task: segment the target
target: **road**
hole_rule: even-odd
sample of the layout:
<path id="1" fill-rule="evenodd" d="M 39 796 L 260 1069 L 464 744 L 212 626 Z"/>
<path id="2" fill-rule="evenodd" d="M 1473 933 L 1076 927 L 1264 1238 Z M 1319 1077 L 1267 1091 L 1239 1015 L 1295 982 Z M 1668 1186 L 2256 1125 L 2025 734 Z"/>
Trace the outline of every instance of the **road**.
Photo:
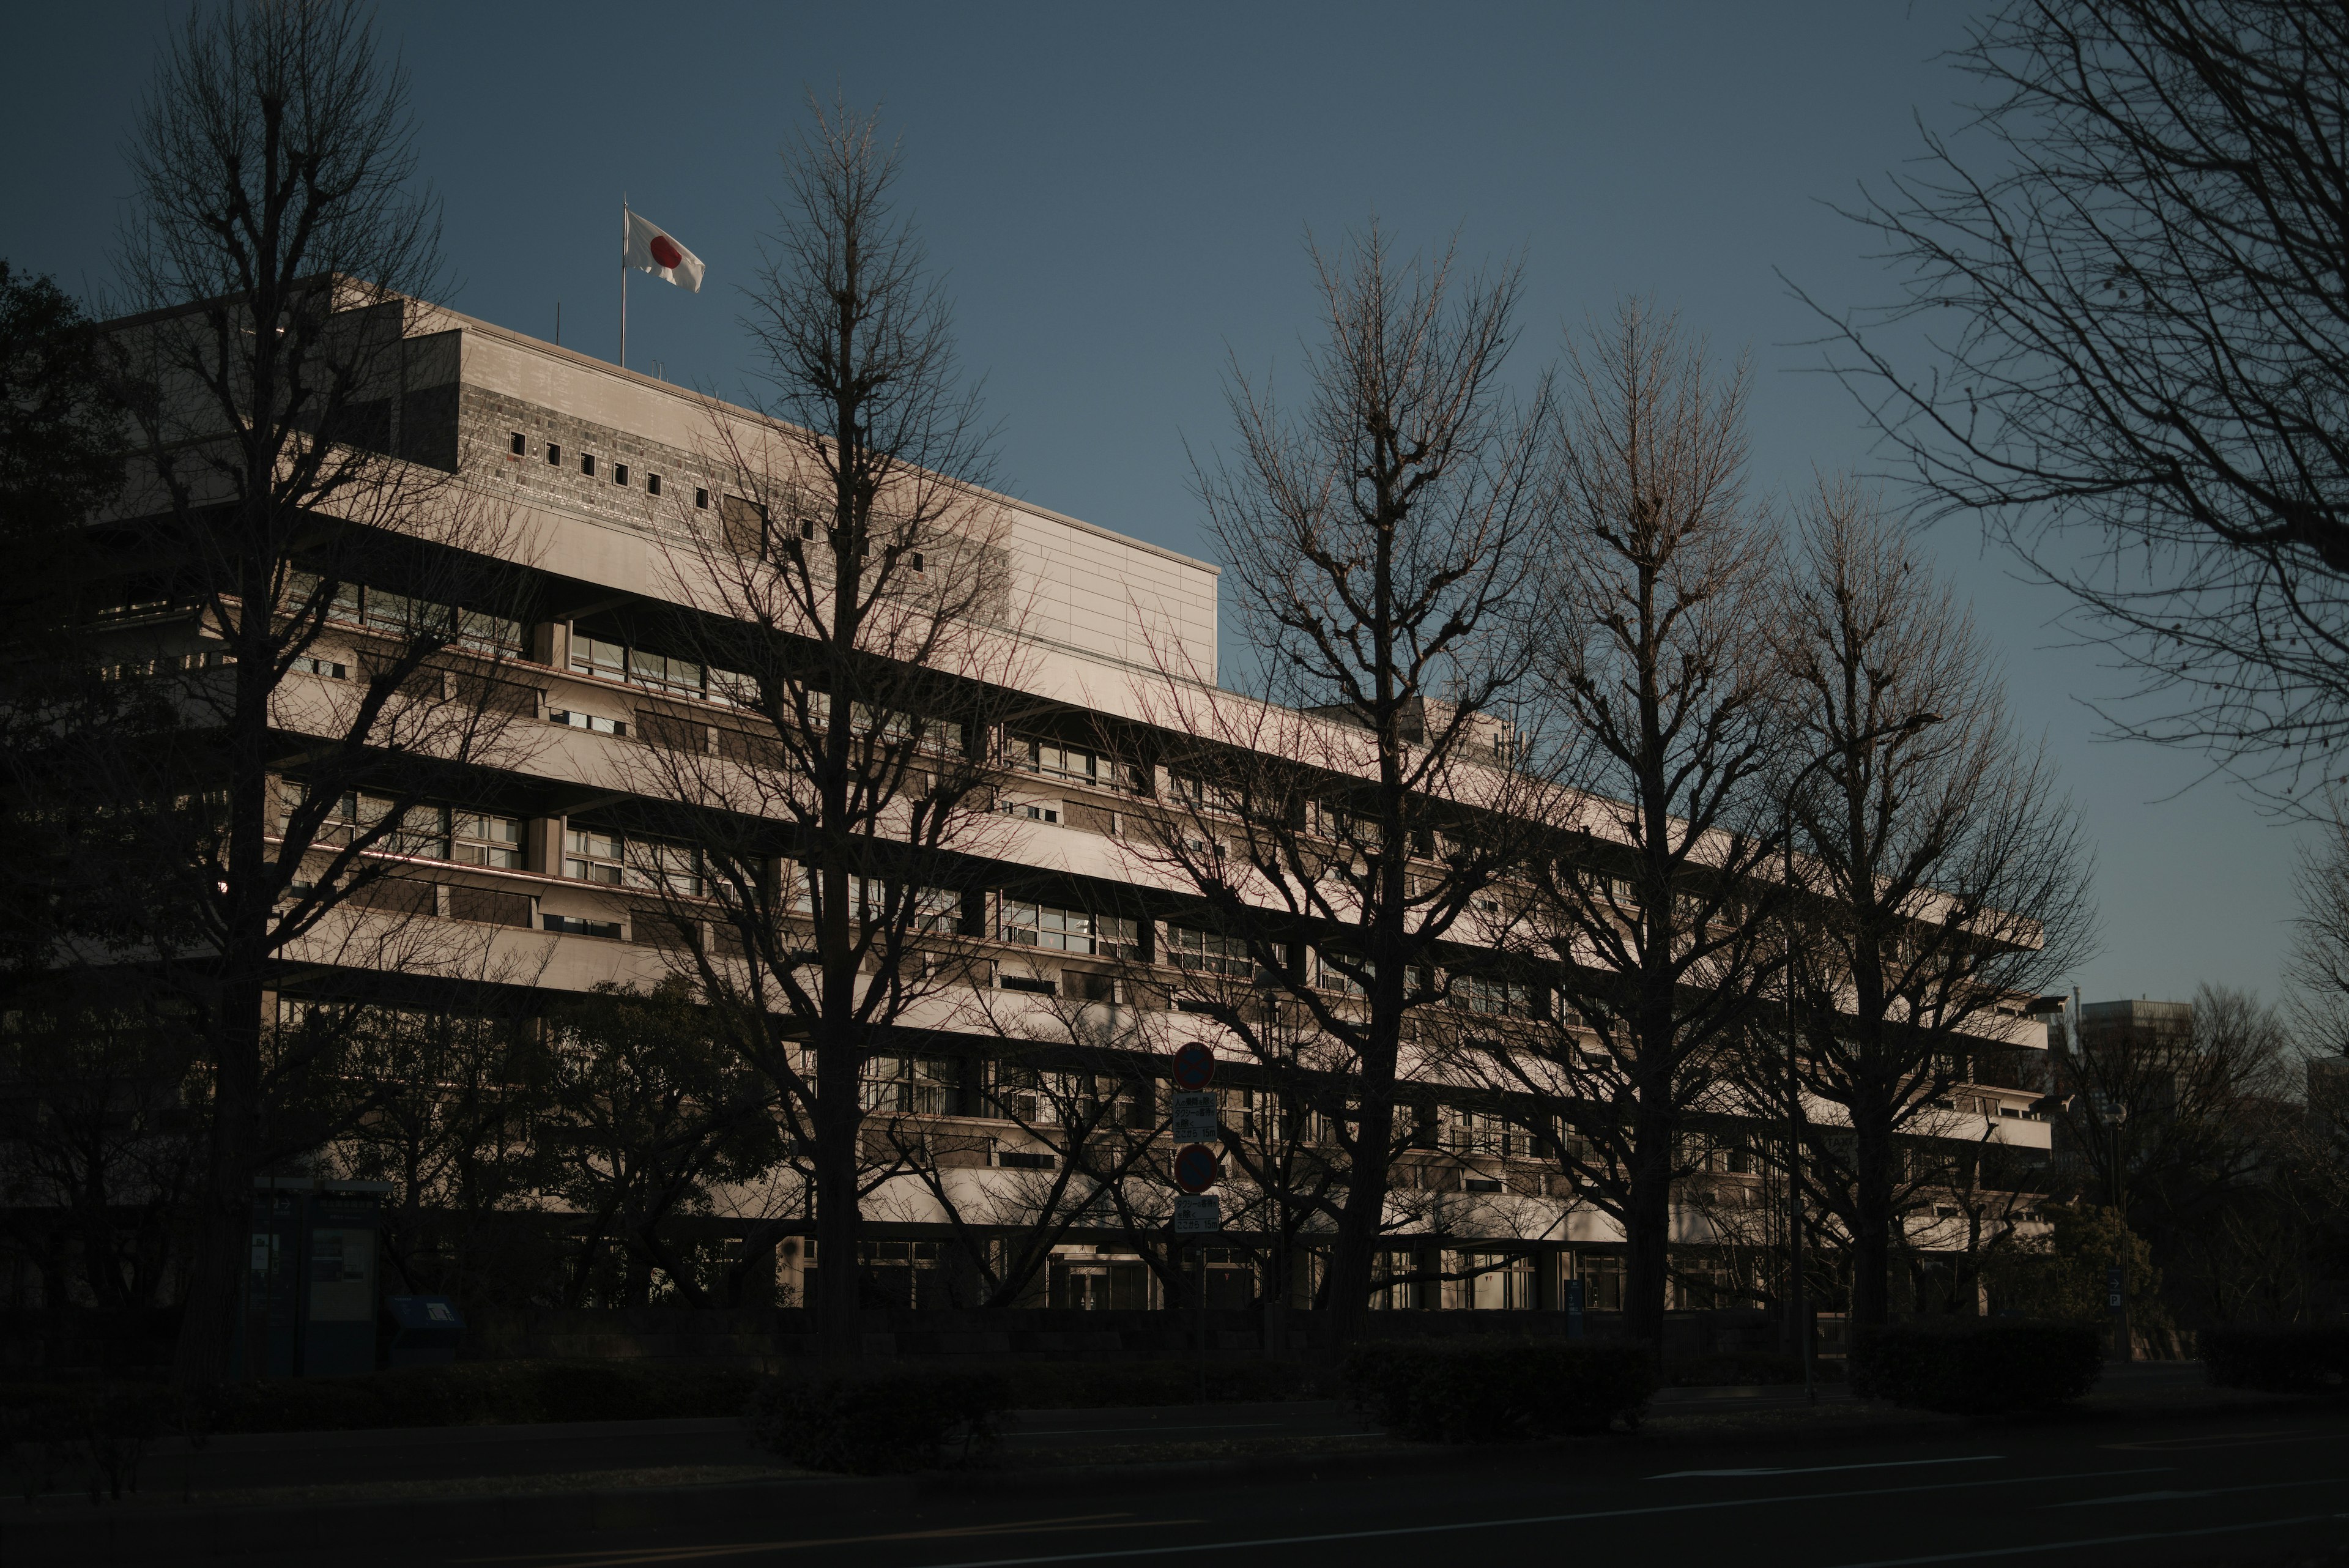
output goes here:
<path id="1" fill-rule="evenodd" d="M 1980 1428 L 1951 1438 L 1791 1450 L 1616 1442 L 1516 1457 L 1478 1469 L 1198 1485 L 1165 1480 L 1144 1495 L 1092 1493 L 924 1501 L 895 1517 L 805 1530 L 668 1532 L 667 1538 L 451 1552 L 441 1562 L 512 1568 L 645 1568 L 657 1563 L 788 1563 L 812 1568 L 1023 1568 L 1044 1564 L 1205 1564 L 1305 1568 L 1546 1560 L 1854 1568 L 2019 1562 L 2128 1565 L 2252 1561 L 2349 1544 L 2349 1417 L 2294 1414 L 2140 1427 Z"/>
<path id="2" fill-rule="evenodd" d="M 229 1511 L 174 1527 L 172 1560 L 450 1568 L 1027 1568 L 1042 1564 L 1323 1568 L 1526 1561 L 1786 1568 L 1920 1568 L 1941 1564 L 2243 1564 L 2349 1549 L 2349 1410 L 2296 1406 L 2183 1417 L 1919 1428 L 1802 1441 L 1651 1435 L 1480 1454 L 1442 1449 L 1347 1459 L 1344 1412 L 1322 1406 L 1030 1413 L 1006 1470 L 938 1480 L 756 1482 L 528 1503 L 425 1498 L 320 1514 Z M 1069 1457 L 1156 1441 L 1257 1438 L 1274 1433 L 1332 1438 L 1330 1459 L 1247 1469 L 1058 1478 L 1020 1465 L 1018 1449 L 1053 1446 Z M 575 1431 L 544 1438 L 510 1433 L 511 1474 L 548 1473 L 621 1438 Z M 82 1515 L 94 1529 L 79 1552 L 54 1537 L 23 1561 L 156 1561 L 154 1544 L 109 1551 L 100 1510 Z M 660 1445 L 675 1454 L 741 1455 L 738 1438 L 683 1424 Z"/>

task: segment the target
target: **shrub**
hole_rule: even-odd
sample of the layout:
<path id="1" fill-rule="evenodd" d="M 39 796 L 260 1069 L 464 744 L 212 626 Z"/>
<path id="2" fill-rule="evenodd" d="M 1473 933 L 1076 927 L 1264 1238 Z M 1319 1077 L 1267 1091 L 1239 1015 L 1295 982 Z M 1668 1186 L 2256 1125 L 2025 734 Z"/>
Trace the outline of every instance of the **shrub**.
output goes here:
<path id="1" fill-rule="evenodd" d="M 803 1468 L 861 1474 L 896 1473 L 940 1464 L 950 1445 L 958 1445 L 957 1459 L 966 1460 L 994 1443 L 1000 1417 L 1013 1405 L 1010 1384 L 999 1375 L 963 1371 L 892 1368 L 776 1377 L 752 1393 L 743 1415 L 758 1444 Z"/>
<path id="2" fill-rule="evenodd" d="M 14 1423 L 34 1431 L 87 1419 L 81 1412 L 104 1400 L 151 1403 L 164 1429 L 206 1432 L 284 1432 L 738 1415 L 759 1379 L 750 1372 L 650 1364 L 519 1361 L 457 1364 L 339 1378 L 279 1379 L 226 1385 L 186 1399 L 155 1385 L 0 1384 L 0 1430 Z"/>
<path id="3" fill-rule="evenodd" d="M 1668 1381 L 1674 1386 L 1765 1386 L 1800 1384 L 1805 1380 L 1801 1356 L 1783 1353 L 1745 1351 L 1720 1353 L 1671 1365 L 1667 1370 Z M 1814 1380 L 1822 1383 L 1841 1381 L 1844 1372 L 1838 1360 L 1814 1360 Z"/>
<path id="4" fill-rule="evenodd" d="M 2102 1374 L 2104 1341 L 2097 1330 L 2084 1324 L 2008 1319 L 1973 1319 L 1895 1325 L 1865 1331 L 1855 1337 L 1847 1371 L 1848 1382 L 1859 1396 L 1947 1414 L 1979 1416 L 2054 1406 L 2085 1396 Z"/>
<path id="5" fill-rule="evenodd" d="M 1001 1369 L 1013 1384 L 1015 1407 L 1024 1408 L 1086 1408 L 1191 1405 L 1200 1400 L 1201 1368 L 1195 1360 L 1081 1362 L 1015 1362 Z M 1247 1358 L 1208 1362 L 1206 1397 L 1210 1404 L 1321 1397 L 1325 1375 L 1312 1366 Z"/>
<path id="6" fill-rule="evenodd" d="M 2199 1351 L 2212 1385 L 2283 1393 L 2349 1393 L 2349 1325 L 2280 1325 L 2204 1328 L 2199 1334 Z"/>
<path id="7" fill-rule="evenodd" d="M 1661 1382 L 1652 1352 L 1644 1345 L 1509 1340 L 1444 1344 L 1374 1342 L 1359 1345 L 1348 1357 L 1340 1373 L 1358 1409 L 1374 1424 L 1413 1441 L 1520 1442 L 1568 1432 L 1606 1432 L 1618 1419 L 1631 1427 Z"/>

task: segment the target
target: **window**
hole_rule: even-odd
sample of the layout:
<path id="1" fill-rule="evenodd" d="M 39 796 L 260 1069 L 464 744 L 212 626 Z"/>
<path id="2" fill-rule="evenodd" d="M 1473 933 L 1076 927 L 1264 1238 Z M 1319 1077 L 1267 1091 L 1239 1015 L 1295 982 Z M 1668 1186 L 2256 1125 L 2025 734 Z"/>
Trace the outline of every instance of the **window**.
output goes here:
<path id="1" fill-rule="evenodd" d="M 1119 787 L 1115 763 L 1100 753 L 1048 740 L 1014 736 L 1011 744 L 1013 764 L 1019 769 L 1046 777 L 1109 788 Z"/>
<path id="2" fill-rule="evenodd" d="M 517 457 L 524 455 L 526 448 L 525 436 L 521 432 L 512 432 L 510 439 L 510 453 Z"/>
<path id="3" fill-rule="evenodd" d="M 409 805 L 395 827 L 376 842 L 377 851 L 496 868 L 523 869 L 523 821 L 517 818 L 426 803 Z M 389 797 L 353 790 L 338 795 L 318 829 L 315 841 L 321 845 L 347 845 L 384 822 L 397 804 Z M 281 786 L 282 807 L 289 813 L 305 798 L 306 785 L 288 779 Z"/>
<path id="4" fill-rule="evenodd" d="M 1048 823 L 1057 823 L 1061 819 L 1059 808 L 1040 803 L 1008 799 L 999 806 L 999 813 L 1009 816 Z"/>
<path id="5" fill-rule="evenodd" d="M 1257 971 L 1244 939 L 1169 923 L 1165 928 L 1164 962 L 1192 971 L 1246 979 L 1253 976 Z"/>
<path id="6" fill-rule="evenodd" d="M 343 663 L 308 656 L 297 656 L 289 662 L 289 670 L 295 672 L 307 673 L 333 680 L 344 680 L 348 678 L 347 667 Z"/>
<path id="7" fill-rule="evenodd" d="M 523 827 L 521 818 L 460 811 L 451 815 L 449 858 L 456 863 L 516 870 L 523 868 Z"/>
<path id="8" fill-rule="evenodd" d="M 598 921 L 577 917 L 544 913 L 542 917 L 542 929 L 551 932 L 617 940 L 621 934 L 621 927 L 617 921 Z"/>
<path id="9" fill-rule="evenodd" d="M 661 494 L 661 476 L 657 473 L 649 473 L 647 479 L 647 492 L 649 496 L 657 497 Z"/>
<path id="10" fill-rule="evenodd" d="M 895 908 L 910 932 L 952 935 L 960 926 L 961 895 L 951 888 L 897 885 L 852 873 L 849 877 L 851 896 L 855 901 L 858 919 L 868 924 L 886 921 L 893 910 L 889 900 L 893 892 L 903 901 Z M 806 866 L 793 864 L 786 868 L 793 889 L 790 907 L 796 912 L 812 916 L 815 909 L 814 875 Z"/>
<path id="11" fill-rule="evenodd" d="M 939 1116 L 961 1114 L 961 1063 L 954 1057 L 875 1056 L 865 1063 L 862 1096 L 867 1112 Z"/>
<path id="12" fill-rule="evenodd" d="M 1354 997 L 1366 995 L 1362 982 L 1340 968 L 1327 956 L 1316 953 L 1316 985 L 1318 989 Z"/>
<path id="13" fill-rule="evenodd" d="M 926 557 L 922 552 L 913 552 L 910 556 L 912 572 L 917 576 L 926 574 Z"/>
<path id="14" fill-rule="evenodd" d="M 628 482 L 628 466 L 624 463 L 615 464 L 614 472 L 614 482 L 616 485 L 626 486 Z"/>
<path id="15" fill-rule="evenodd" d="M 550 711 L 548 717 L 552 722 L 593 732 L 625 737 L 628 732 L 627 723 L 623 721 L 566 710 Z"/>
<path id="16" fill-rule="evenodd" d="M 689 846 L 591 829 L 566 829 L 564 875 L 571 878 L 602 885 L 659 888 L 692 896 L 702 892 L 698 851 Z"/>
<path id="17" fill-rule="evenodd" d="M 704 683 L 704 668 L 698 663 L 630 648 L 627 658 L 627 679 L 631 683 L 671 693 L 698 697 L 702 693 Z"/>
<path id="18" fill-rule="evenodd" d="M 1451 977 L 1451 998 L 1454 1006 L 1465 1011 L 1485 1015 L 1524 1019 L 1535 1016 L 1533 988 L 1522 982 L 1488 976 L 1462 974 Z"/>
<path id="19" fill-rule="evenodd" d="M 562 460 L 561 447 L 556 443 L 550 441 L 546 447 L 546 461 L 551 465 L 559 465 Z"/>
<path id="20" fill-rule="evenodd" d="M 592 453 L 582 455 L 580 471 L 585 476 L 593 477 L 595 472 L 595 458 Z"/>
<path id="21" fill-rule="evenodd" d="M 347 583 L 337 585 L 328 607 L 328 616 L 398 636 L 443 639 L 451 644 L 493 654 L 519 655 L 523 649 L 522 623 L 516 619 L 373 587 Z M 286 591 L 289 602 L 299 607 L 319 591 L 320 579 L 311 573 L 290 573 Z"/>
<path id="22" fill-rule="evenodd" d="M 1116 958 L 1133 956 L 1137 949 L 1137 921 L 1030 902 L 1007 900 L 1002 909 L 1001 940 L 1062 951 Z"/>
<path id="23" fill-rule="evenodd" d="M 709 508 L 709 493 L 706 487 L 697 487 L 695 491 L 695 508 L 705 510 Z"/>
<path id="24" fill-rule="evenodd" d="M 627 654 L 624 645 L 574 632 L 571 639 L 570 667 L 574 671 L 616 681 L 626 680 Z"/>

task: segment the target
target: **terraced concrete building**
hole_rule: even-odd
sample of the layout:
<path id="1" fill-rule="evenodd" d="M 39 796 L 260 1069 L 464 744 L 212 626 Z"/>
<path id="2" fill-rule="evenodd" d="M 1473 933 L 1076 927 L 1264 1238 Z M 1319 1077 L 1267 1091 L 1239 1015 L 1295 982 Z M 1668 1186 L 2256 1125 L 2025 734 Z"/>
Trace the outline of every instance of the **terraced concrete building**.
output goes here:
<path id="1" fill-rule="evenodd" d="M 919 788 L 957 767 L 982 774 L 984 811 L 925 849 L 924 870 L 857 881 L 854 898 L 926 900 L 908 926 L 918 979 L 864 1072 L 865 1270 L 876 1290 L 908 1304 L 1160 1305 L 1182 1255 L 1168 1245 L 1164 1062 L 1186 1040 L 1216 1047 L 1226 1156 L 1223 1234 L 1203 1255 L 1211 1301 L 1245 1305 L 1278 1274 L 1299 1300 L 1316 1270 L 1317 1225 L 1307 1199 L 1324 1132 L 1218 1022 L 1218 1007 L 1247 1006 L 1258 960 L 1219 930 L 1153 835 L 1213 831 L 1214 804 L 1182 763 L 1203 744 L 1196 718 L 1217 696 L 1217 568 L 1151 544 L 1003 496 L 969 497 L 970 548 L 900 563 L 916 596 L 993 573 L 984 627 L 929 671 L 940 722 L 907 747 Z M 440 309 L 392 301 L 370 319 L 401 341 L 380 394 L 380 447 L 447 482 L 429 505 L 437 518 L 383 580 L 338 587 L 327 628 L 287 678 L 280 728 L 284 810 L 316 799 L 302 763 L 305 711 L 330 718 L 363 686 L 370 640 L 441 614 L 459 628 L 439 689 L 482 715 L 432 787 L 366 856 L 374 879 L 276 967 L 264 1005 L 280 1023 L 360 1000 L 421 1012 L 489 1005 L 527 1013 L 554 998 L 741 967 L 726 882 L 706 837 L 760 810 L 740 792 L 743 775 L 789 769 L 747 712 L 721 625 L 741 604 L 708 580 L 729 539 L 813 526 L 755 490 L 760 422 L 661 381 Z M 1535 973 L 1510 980 L 1475 961 L 1481 920 L 1505 946 L 1500 900 L 1463 923 L 1455 1028 L 1420 1052 L 1392 1202 L 1390 1307 L 1557 1309 L 1575 1281 L 1592 1312 L 1619 1304 L 1621 1237 L 1529 1136 L 1509 1096 L 1460 1067 L 1461 1046 L 1500 1050 L 1516 1026 L 1572 1027 Z M 1705 1125 L 1675 1224 L 1687 1251 L 1677 1305 L 1724 1305 L 1765 1293 L 1784 1214 L 1757 1153 L 1770 1123 L 1720 1116 Z M 785 1138 L 771 1170 L 719 1182 L 696 1225 L 711 1251 L 795 1297 L 811 1281 L 810 1195 Z M 1994 1144 L 2025 1161 L 2046 1146 L 2018 998 L 1932 1133 L 1955 1151 Z M 131 659 L 202 669 L 212 645 L 201 616 L 131 597 L 109 622 Z M 1909 1221 L 1917 1247 L 1956 1251 L 1982 1238 L 1980 1198 L 1955 1192 Z M 329 807 L 320 853 L 357 840 L 392 806 L 351 788 Z M 1326 756 L 1343 753 L 1336 722 L 1292 713 L 1247 734 L 1320 732 Z M 1282 961 L 1346 994 L 1302 926 Z M 785 905 L 795 864 L 784 834 L 769 857 Z M 497 580 L 491 600 L 432 584 Z M 434 552 L 466 557 L 465 571 L 438 572 Z"/>

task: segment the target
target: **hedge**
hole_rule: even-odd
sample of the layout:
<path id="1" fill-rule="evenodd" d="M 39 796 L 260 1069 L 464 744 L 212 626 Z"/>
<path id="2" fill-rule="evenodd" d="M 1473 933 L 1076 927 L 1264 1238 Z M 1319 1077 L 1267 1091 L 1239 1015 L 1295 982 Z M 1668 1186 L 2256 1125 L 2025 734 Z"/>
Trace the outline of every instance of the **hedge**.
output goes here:
<path id="1" fill-rule="evenodd" d="M 1632 1428 L 1661 1382 L 1652 1350 L 1641 1345 L 1508 1340 L 1447 1343 L 1373 1342 L 1359 1345 L 1348 1355 L 1340 1374 L 1356 1407 L 1371 1422 L 1406 1438 L 1422 1441 L 1485 1442 L 1522 1441 L 1569 1432 L 1604 1432 L 1619 1421 Z"/>
<path id="2" fill-rule="evenodd" d="M 758 1444 L 803 1468 L 861 1474 L 895 1473 L 936 1466 L 949 1459 L 967 1462 L 992 1446 L 1013 1398 L 1010 1382 L 999 1374 L 947 1369 L 891 1367 L 884 1369 L 846 1369 L 812 1376 L 782 1376 L 765 1382 L 750 1398 L 743 1416 Z"/>
<path id="3" fill-rule="evenodd" d="M 0 1384 L 0 1432 L 36 1433 L 98 1423 L 109 1428 L 211 1432 L 279 1432 L 737 1416 L 759 1380 L 751 1372 L 648 1364 L 513 1361 L 452 1364 L 338 1378 L 274 1379 L 229 1384 L 191 1396 L 157 1384 Z"/>
<path id="4" fill-rule="evenodd" d="M 2349 1325 L 2211 1326 L 2199 1331 L 2199 1353 L 2212 1385 L 2283 1393 L 2349 1393 Z"/>
<path id="5" fill-rule="evenodd" d="M 2103 1334 L 2089 1325 L 2009 1319 L 1971 1319 L 1882 1326 L 1857 1333 L 1848 1358 L 1847 1379 L 1855 1394 L 1946 1414 L 1980 1416 L 2047 1407 L 2084 1397 L 2101 1376 L 2105 1352 Z"/>

